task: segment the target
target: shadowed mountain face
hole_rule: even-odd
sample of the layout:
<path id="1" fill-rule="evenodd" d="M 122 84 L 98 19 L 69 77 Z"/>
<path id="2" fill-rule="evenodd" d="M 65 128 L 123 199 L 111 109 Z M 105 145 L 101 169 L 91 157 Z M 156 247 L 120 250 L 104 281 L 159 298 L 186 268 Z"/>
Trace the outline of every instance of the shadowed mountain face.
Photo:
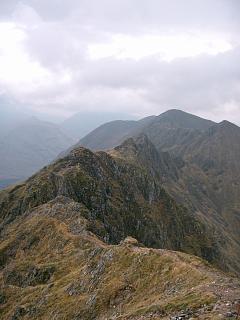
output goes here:
<path id="1" fill-rule="evenodd" d="M 17 102 L 10 99 L 5 95 L 1 93 L 0 94 L 0 139 L 1 139 L 6 135 L 20 123 L 28 118 L 28 115 L 21 111 L 21 108 Z"/>
<path id="2" fill-rule="evenodd" d="M 235 264 L 234 269 L 240 264 L 240 236 L 239 232 L 240 224 L 240 210 L 239 206 L 240 192 L 239 186 L 240 174 L 240 165 L 239 161 L 240 153 L 240 128 L 232 123 L 225 121 L 218 124 L 189 114 L 178 110 L 171 110 L 156 117 L 151 118 L 143 127 L 133 128 L 127 132 L 121 131 L 117 139 L 115 135 L 114 142 L 107 139 L 107 135 L 111 136 L 111 131 L 108 130 L 112 123 L 97 129 L 80 141 L 84 145 L 94 149 L 108 148 L 111 146 L 115 146 L 121 142 L 121 139 L 131 136 L 136 137 L 141 134 L 145 134 L 160 153 L 165 152 L 173 159 L 166 162 L 170 163 L 170 172 L 174 173 L 175 179 L 170 175 L 166 175 L 162 182 L 165 188 L 177 202 L 184 205 L 195 215 L 201 218 L 206 224 L 215 226 L 217 231 L 222 235 L 226 242 L 225 249 L 231 257 Z M 100 129 L 104 134 L 105 139 L 101 141 L 101 135 L 98 134 Z M 134 161 L 139 161 L 138 155 Z"/>
<path id="3" fill-rule="evenodd" d="M 233 242 L 228 248 L 229 255 L 236 255 L 237 262 L 240 251 L 240 235 L 239 231 L 240 225 L 240 189 L 239 185 L 240 173 L 240 164 L 238 160 L 240 156 L 240 128 L 229 122 L 224 121 L 213 126 L 203 133 L 196 137 L 187 145 L 175 151 L 184 159 L 185 165 L 180 174 L 184 182 L 185 190 L 187 190 L 189 202 L 193 204 L 194 210 L 199 212 L 223 229 L 225 234 L 226 239 L 232 238 Z"/>
<path id="4" fill-rule="evenodd" d="M 71 137 L 76 141 L 83 137 L 99 126 L 107 122 L 109 122 L 118 119 L 134 119 L 134 117 L 127 114 L 122 113 L 106 112 L 82 112 L 75 114 L 69 118 L 64 121 L 61 125 L 61 128 Z"/>
<path id="5" fill-rule="evenodd" d="M 110 149 L 122 143 L 125 139 L 134 135 L 133 133 L 139 132 L 140 133 L 146 125 L 150 124 L 155 117 L 156 116 L 150 116 L 137 121 L 131 120 L 118 120 L 112 121 L 102 125 L 94 130 L 82 139 L 75 145 L 71 147 L 61 155 L 65 155 L 74 148 L 79 146 L 83 146 L 92 150 L 105 150 Z"/>

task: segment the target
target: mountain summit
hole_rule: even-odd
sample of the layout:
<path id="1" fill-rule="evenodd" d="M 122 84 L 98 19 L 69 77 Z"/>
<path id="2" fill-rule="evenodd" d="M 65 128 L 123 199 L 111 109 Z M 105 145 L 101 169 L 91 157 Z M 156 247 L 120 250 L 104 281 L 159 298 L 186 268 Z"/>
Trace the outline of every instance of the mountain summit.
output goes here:
<path id="1" fill-rule="evenodd" d="M 171 127 L 182 128 L 189 129 L 204 130 L 208 129 L 210 126 L 214 125 L 214 121 L 207 120 L 202 118 L 183 111 L 181 110 L 175 109 L 171 109 L 157 116 L 154 122 L 161 122 L 166 125 L 168 125 Z"/>

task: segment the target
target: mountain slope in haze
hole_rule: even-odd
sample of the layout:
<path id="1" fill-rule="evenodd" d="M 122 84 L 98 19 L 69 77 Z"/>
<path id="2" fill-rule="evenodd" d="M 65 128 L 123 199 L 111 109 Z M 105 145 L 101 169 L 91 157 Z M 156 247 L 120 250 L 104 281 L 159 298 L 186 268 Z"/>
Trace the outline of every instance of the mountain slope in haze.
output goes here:
<path id="1" fill-rule="evenodd" d="M 225 248 L 227 254 L 235 260 L 236 266 L 240 263 L 239 259 L 240 253 L 240 204 L 239 206 L 240 192 L 239 184 L 240 176 L 240 165 L 239 161 L 240 153 L 240 128 L 237 126 L 227 121 L 223 121 L 218 124 L 215 124 L 204 131 L 200 131 L 188 132 L 185 136 L 180 133 L 184 131 L 176 133 L 174 129 L 165 130 L 166 138 L 151 126 L 144 131 L 159 150 L 169 151 L 172 157 L 182 160 L 182 165 L 178 172 L 179 181 L 174 183 L 169 179 L 164 184 L 165 188 L 174 198 L 178 203 L 182 203 L 193 213 L 201 216 L 208 223 L 214 224 L 218 230 L 220 230 L 226 243 Z"/>
<path id="2" fill-rule="evenodd" d="M 101 126 L 97 128 L 90 133 L 79 141 L 75 146 L 83 146 L 92 150 L 106 150 L 111 149 L 116 146 L 120 144 L 128 137 L 132 136 L 136 132 L 141 132 L 144 127 L 152 122 L 155 116 L 150 116 L 137 121 L 129 121 L 125 120 L 112 121 Z"/>
<path id="3" fill-rule="evenodd" d="M 20 180 L 29 176 L 54 159 L 60 152 L 68 147 L 72 144 L 73 140 L 65 135 L 59 128 L 58 126 L 48 122 L 41 121 L 35 118 L 30 118 L 19 125 L 4 137 L 5 138 L 0 139 L 0 179 L 2 183 L 7 180 Z"/>
<path id="4" fill-rule="evenodd" d="M 28 115 L 23 112 L 20 112 L 20 109 L 16 107 L 15 103 L 5 96 L 0 94 L 0 140 L 19 124 L 27 119 Z"/>
<path id="5" fill-rule="evenodd" d="M 122 135 L 126 136 L 128 134 L 132 132 L 133 128 L 136 128 L 138 125 L 138 121 L 124 120 L 115 120 L 100 126 L 92 132 L 82 139 L 84 141 L 82 145 L 88 145 L 88 148 L 93 149 L 91 150 L 100 149 L 98 150 L 104 149 L 108 149 L 112 148 L 113 145 L 117 145 L 120 144 L 122 137 L 123 139 Z"/>
<path id="6" fill-rule="evenodd" d="M 207 120 L 191 114 L 178 110 L 173 109 L 163 113 L 156 117 L 153 122 L 143 128 L 142 132 L 147 135 L 154 144 L 158 150 L 172 151 L 176 148 L 178 148 L 189 143 L 194 138 L 215 124 L 213 121 Z M 133 133 L 134 136 L 138 134 L 138 131 Z"/>
<path id="7" fill-rule="evenodd" d="M 80 112 L 76 114 L 75 114 L 69 118 L 64 121 L 61 125 L 61 128 L 70 136 L 75 140 L 78 141 L 78 140 L 86 135 L 99 126 L 107 122 L 109 122 L 118 119 L 125 120 L 134 119 L 134 117 L 128 114 L 112 112 Z"/>
<path id="8" fill-rule="evenodd" d="M 240 128 L 226 120 L 213 126 L 203 133 L 196 137 L 187 145 L 178 150 L 179 153 L 185 162 L 185 168 L 182 172 L 182 176 L 185 181 L 184 185 L 188 187 L 188 192 L 194 200 L 195 208 L 206 216 L 210 217 L 224 229 L 226 234 L 235 240 L 236 245 L 238 249 L 238 255 L 240 252 L 240 235 L 239 231 L 240 227 L 240 187 L 239 183 L 240 177 L 240 165 L 239 161 L 240 155 Z M 195 192 L 191 192 L 191 186 L 193 181 L 195 181 Z M 229 253 L 233 251 L 233 246 L 229 246 Z M 200 193 L 203 196 L 199 197 Z"/>

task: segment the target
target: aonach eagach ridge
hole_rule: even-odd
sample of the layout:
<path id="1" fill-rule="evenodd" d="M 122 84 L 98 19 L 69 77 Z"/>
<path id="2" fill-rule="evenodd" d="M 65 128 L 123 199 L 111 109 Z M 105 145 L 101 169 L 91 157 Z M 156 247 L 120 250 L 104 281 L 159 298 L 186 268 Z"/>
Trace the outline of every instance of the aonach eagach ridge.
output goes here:
<path id="1" fill-rule="evenodd" d="M 114 121 L 100 126 L 62 154 L 53 162 L 23 182 L 0 191 L 0 318 L 5 320 L 50 319 L 82 320 L 127 319 L 236 319 L 239 310 L 240 282 L 240 127 L 228 122 L 215 123 L 178 110 L 170 110 L 160 115 L 150 117 L 137 121 Z"/>

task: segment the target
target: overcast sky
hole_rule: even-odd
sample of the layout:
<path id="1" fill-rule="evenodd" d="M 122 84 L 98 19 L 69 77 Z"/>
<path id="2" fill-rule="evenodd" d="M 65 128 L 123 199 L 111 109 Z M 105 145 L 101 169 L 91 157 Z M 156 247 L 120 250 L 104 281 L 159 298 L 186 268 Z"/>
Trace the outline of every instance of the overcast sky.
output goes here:
<path id="1" fill-rule="evenodd" d="M 23 109 L 33 110 L 49 116 L 66 117 L 78 111 L 108 111 L 125 112 L 139 116 L 158 114 L 170 108 L 178 108 L 216 120 L 227 119 L 240 124 L 240 0 L 234 0 L 50 0 L 0 0 L 0 94 L 16 102 Z"/>

